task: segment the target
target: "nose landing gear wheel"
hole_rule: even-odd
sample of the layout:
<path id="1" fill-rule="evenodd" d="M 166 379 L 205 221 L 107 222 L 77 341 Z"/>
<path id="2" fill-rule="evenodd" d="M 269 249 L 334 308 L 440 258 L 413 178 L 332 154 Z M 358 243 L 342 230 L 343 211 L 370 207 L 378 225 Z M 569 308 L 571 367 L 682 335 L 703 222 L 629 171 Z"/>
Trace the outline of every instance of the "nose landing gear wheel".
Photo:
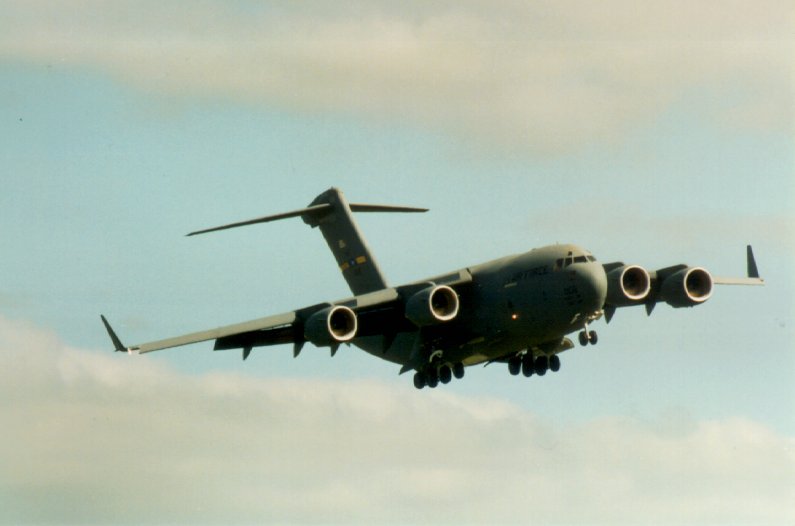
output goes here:
<path id="1" fill-rule="evenodd" d="M 594 345 L 598 342 L 598 335 L 594 330 L 588 331 L 584 330 L 579 333 L 579 341 L 582 346 L 585 346 L 589 344 Z"/>

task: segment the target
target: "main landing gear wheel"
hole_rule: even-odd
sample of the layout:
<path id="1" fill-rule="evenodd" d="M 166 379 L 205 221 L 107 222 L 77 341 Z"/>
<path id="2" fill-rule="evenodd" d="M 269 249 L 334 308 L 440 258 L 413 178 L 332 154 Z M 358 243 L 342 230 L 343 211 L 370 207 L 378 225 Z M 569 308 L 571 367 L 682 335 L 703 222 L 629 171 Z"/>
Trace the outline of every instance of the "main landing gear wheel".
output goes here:
<path id="1" fill-rule="evenodd" d="M 510 374 L 514 376 L 518 375 L 521 369 L 522 365 L 521 358 L 517 356 L 512 358 L 508 361 L 508 365 Z"/>
<path id="2" fill-rule="evenodd" d="M 529 377 L 533 375 L 535 371 L 534 368 L 534 362 L 532 354 L 529 352 L 522 358 L 522 373 L 525 377 Z"/>
<path id="3" fill-rule="evenodd" d="M 446 364 L 436 367 L 432 365 L 423 370 L 415 372 L 413 379 L 414 387 L 421 390 L 425 387 L 433 388 L 437 387 L 439 383 L 446 384 L 450 382 L 453 377 L 460 379 L 464 377 L 464 364 L 460 362 L 453 364 Z"/>
<path id="4" fill-rule="evenodd" d="M 545 356 L 540 356 L 535 359 L 534 369 L 537 375 L 541 376 L 545 375 L 549 366 L 549 359 Z"/>
<path id="5" fill-rule="evenodd" d="M 443 384 L 447 384 L 451 381 L 452 377 L 452 372 L 449 366 L 445 365 L 439 369 L 439 379 Z"/>
<path id="6" fill-rule="evenodd" d="M 554 355 L 549 358 L 549 369 L 554 372 L 560 371 L 559 370 L 561 365 L 560 358 L 556 355 Z"/>

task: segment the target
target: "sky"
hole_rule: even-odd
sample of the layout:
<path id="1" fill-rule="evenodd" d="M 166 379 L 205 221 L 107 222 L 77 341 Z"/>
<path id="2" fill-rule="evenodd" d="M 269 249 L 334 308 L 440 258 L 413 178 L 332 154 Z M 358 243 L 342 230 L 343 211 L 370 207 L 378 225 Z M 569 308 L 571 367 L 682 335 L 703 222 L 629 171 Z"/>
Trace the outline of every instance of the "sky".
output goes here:
<path id="1" fill-rule="evenodd" d="M 795 522 L 795 158 L 795 7 L 785 1 L 449 2 L 49 2 L 0 0 L 0 447 L 0 524 L 725 524 L 783 525 Z M 745 274 L 745 245 L 752 243 L 766 287 L 718 287 L 709 301 L 694 309 L 621 309 L 610 324 L 598 321 L 599 345 L 565 352 L 560 372 L 530 379 L 511 377 L 503 365 L 468 368 L 465 380 L 418 392 L 396 366 L 349 347 L 336 354 L 309 346 L 294 360 L 290 345 L 258 349 L 243 363 L 238 351 L 212 352 L 210 343 L 133 357 L 115 353 L 98 317 L 106 314 L 125 343 L 132 344 L 265 316 L 350 295 L 321 236 L 297 219 L 186 239 L 193 230 L 300 208 L 330 186 L 341 187 L 350 201 L 428 207 L 427 214 L 356 216 L 388 281 L 396 285 L 555 242 L 582 244 L 604 262 L 622 261 L 656 269 L 680 263 L 703 266 L 718 277 Z"/>

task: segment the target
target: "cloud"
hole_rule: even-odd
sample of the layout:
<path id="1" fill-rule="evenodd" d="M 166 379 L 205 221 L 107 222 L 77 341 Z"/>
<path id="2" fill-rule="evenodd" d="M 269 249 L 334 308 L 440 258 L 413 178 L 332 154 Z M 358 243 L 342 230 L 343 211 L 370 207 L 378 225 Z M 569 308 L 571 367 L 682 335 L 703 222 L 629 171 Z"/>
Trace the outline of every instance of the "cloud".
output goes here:
<path id="1" fill-rule="evenodd" d="M 793 9 L 790 2 L 776 0 L 691 3 L 677 0 L 647 4 L 641 9 L 627 0 L 604 2 L 473 2 L 405 3 L 354 2 L 342 7 L 326 2 L 293 3 L 195 2 L 187 9 L 175 2 L 6 2 L 0 22 L 0 56 L 6 60 L 31 60 L 69 66 L 98 68 L 152 92 L 249 101 L 311 113 L 341 113 L 441 130 L 477 144 L 555 153 L 595 143 L 615 142 L 693 91 L 704 90 L 709 94 L 702 110 L 722 126 L 766 130 L 793 130 Z"/>
<path id="2" fill-rule="evenodd" d="M 101 523 L 105 524 L 220 523 L 491 523 L 588 524 L 653 522 L 657 524 L 790 524 L 795 518 L 790 504 L 795 496 L 795 441 L 745 418 L 697 422 L 681 414 L 664 415 L 652 423 L 614 416 L 563 427 L 501 400 L 455 396 L 441 390 L 416 392 L 408 385 L 359 381 L 259 378 L 234 374 L 183 375 L 145 357 L 130 357 L 70 348 L 37 327 L 0 318 L 0 420 L 3 424 L 0 453 L 0 523 Z"/>

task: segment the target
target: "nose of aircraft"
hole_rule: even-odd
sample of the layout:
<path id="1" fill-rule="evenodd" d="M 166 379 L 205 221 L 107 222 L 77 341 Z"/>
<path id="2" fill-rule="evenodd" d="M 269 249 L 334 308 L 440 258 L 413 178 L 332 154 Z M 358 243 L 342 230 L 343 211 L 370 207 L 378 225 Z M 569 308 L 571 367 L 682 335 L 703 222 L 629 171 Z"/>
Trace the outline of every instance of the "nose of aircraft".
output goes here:
<path id="1" fill-rule="evenodd" d="M 602 265 L 591 261 L 590 263 L 573 266 L 577 275 L 578 286 L 582 295 L 584 304 L 589 308 L 593 310 L 600 310 L 604 305 L 608 288 L 606 274 Z"/>

